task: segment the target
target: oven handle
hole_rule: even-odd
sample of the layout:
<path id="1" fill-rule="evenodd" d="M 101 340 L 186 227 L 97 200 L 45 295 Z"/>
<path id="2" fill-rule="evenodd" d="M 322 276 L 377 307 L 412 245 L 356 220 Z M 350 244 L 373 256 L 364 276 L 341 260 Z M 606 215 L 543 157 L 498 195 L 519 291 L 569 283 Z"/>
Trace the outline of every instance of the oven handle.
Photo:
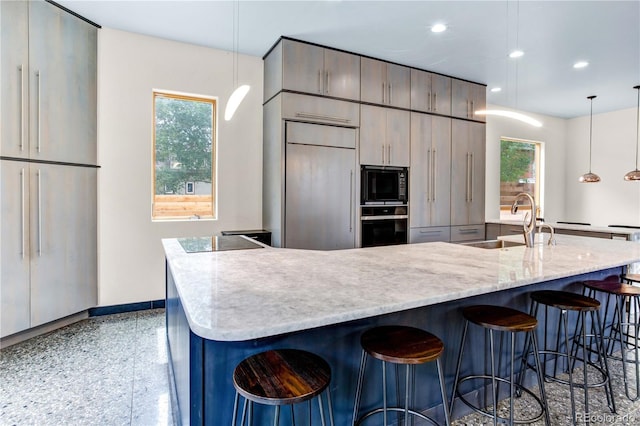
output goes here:
<path id="1" fill-rule="evenodd" d="M 361 216 L 361 220 L 364 221 L 384 220 L 388 220 L 407 219 L 409 215 L 384 215 L 382 216 Z"/>

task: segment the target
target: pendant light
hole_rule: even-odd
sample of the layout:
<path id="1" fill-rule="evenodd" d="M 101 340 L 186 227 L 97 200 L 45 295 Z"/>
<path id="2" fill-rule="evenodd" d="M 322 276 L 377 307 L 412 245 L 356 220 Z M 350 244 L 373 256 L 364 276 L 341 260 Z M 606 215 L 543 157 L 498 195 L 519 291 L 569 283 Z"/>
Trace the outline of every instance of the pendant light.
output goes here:
<path id="1" fill-rule="evenodd" d="M 638 96 L 637 119 L 637 126 L 636 161 L 636 166 L 635 170 L 628 172 L 624 177 L 624 181 L 640 181 L 640 171 L 639 158 L 638 151 L 640 143 L 640 85 L 634 87 L 634 89 L 638 90 Z"/>
<path id="2" fill-rule="evenodd" d="M 233 86 L 235 89 L 229 98 L 225 110 L 225 116 L 224 114 L 225 121 L 229 121 L 232 119 L 235 112 L 250 89 L 250 85 L 242 85 L 238 86 L 238 59 L 239 37 L 239 0 L 234 2 L 233 43 Z"/>
<path id="3" fill-rule="evenodd" d="M 592 126 L 593 104 L 593 100 L 597 96 L 593 95 L 586 98 L 591 101 L 590 122 L 589 148 L 589 172 L 579 177 L 579 182 L 584 183 L 596 183 L 601 181 L 599 176 L 591 172 L 592 143 Z"/>

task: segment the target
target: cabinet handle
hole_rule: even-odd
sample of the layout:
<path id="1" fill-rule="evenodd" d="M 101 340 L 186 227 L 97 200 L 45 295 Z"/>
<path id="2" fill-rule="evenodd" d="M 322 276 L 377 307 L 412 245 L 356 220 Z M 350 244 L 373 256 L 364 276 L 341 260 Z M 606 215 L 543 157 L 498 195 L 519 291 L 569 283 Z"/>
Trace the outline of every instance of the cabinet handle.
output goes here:
<path id="1" fill-rule="evenodd" d="M 37 87 L 38 85 L 37 94 L 38 98 L 37 103 L 37 152 L 39 153 L 41 150 L 41 75 L 40 71 L 36 70 L 35 73 L 37 81 Z"/>
<path id="2" fill-rule="evenodd" d="M 474 102 L 473 100 L 470 102 L 471 106 L 470 114 L 469 118 L 473 118 L 474 116 Z"/>
<path id="3" fill-rule="evenodd" d="M 326 80 L 325 91 L 328 96 L 330 92 L 329 87 L 330 89 L 330 72 L 328 71 L 326 71 Z"/>
<path id="4" fill-rule="evenodd" d="M 388 147 L 388 159 L 387 157 L 388 164 L 391 164 L 391 144 L 389 144 Z"/>
<path id="5" fill-rule="evenodd" d="M 301 118 L 320 119 L 320 120 L 340 122 L 341 123 L 350 123 L 352 119 L 348 119 L 340 117 L 331 116 L 312 113 L 302 112 L 296 112 L 296 117 Z"/>
<path id="6" fill-rule="evenodd" d="M 318 70 L 317 76 L 318 74 L 317 85 L 317 93 L 322 94 L 322 74 L 321 70 Z"/>
<path id="7" fill-rule="evenodd" d="M 20 173 L 21 179 L 21 255 L 23 260 L 25 256 L 25 228 L 26 224 L 25 213 L 26 209 L 25 208 L 25 170 L 26 169 L 22 168 Z"/>
<path id="8" fill-rule="evenodd" d="M 426 231 L 420 230 L 419 233 L 422 234 L 440 234 L 444 231 L 440 230 L 430 230 Z"/>
<path id="9" fill-rule="evenodd" d="M 431 111 L 432 107 L 432 94 L 429 92 L 427 92 L 428 100 L 428 105 L 427 110 L 430 111 Z"/>
<path id="10" fill-rule="evenodd" d="M 475 234 L 479 233 L 479 229 L 477 228 L 470 228 L 468 229 L 461 229 L 458 231 L 460 235 L 461 234 Z"/>
<path id="11" fill-rule="evenodd" d="M 473 152 L 468 155 L 471 157 L 471 167 L 469 170 L 469 182 L 470 180 L 469 189 L 469 202 L 473 204 L 473 156 Z"/>
<path id="12" fill-rule="evenodd" d="M 433 93 L 433 109 L 432 107 L 433 112 L 437 112 L 437 93 Z"/>
<path id="13" fill-rule="evenodd" d="M 385 101 L 385 84 L 386 83 L 382 82 L 382 102 L 384 105 Z"/>
<path id="14" fill-rule="evenodd" d="M 382 149 L 382 164 L 385 164 L 385 148 L 384 144 L 381 145 Z"/>
<path id="15" fill-rule="evenodd" d="M 20 151 L 22 152 L 24 149 L 24 133 L 25 135 L 24 128 L 25 124 L 24 103 L 24 65 L 22 64 L 18 67 L 20 71 L 20 131 Z"/>
<path id="16" fill-rule="evenodd" d="M 431 169 L 429 169 L 428 179 L 426 181 L 426 186 L 427 192 L 426 190 L 428 204 L 431 200 L 431 183 L 430 181 Z M 431 167 L 432 163 L 432 158 L 431 149 L 427 149 L 427 156 L 426 161 L 429 167 Z"/>
<path id="17" fill-rule="evenodd" d="M 467 153 L 466 176 L 466 188 L 465 201 L 469 203 L 470 198 L 469 194 L 470 180 L 470 155 L 471 154 Z"/>
<path id="18" fill-rule="evenodd" d="M 355 201 L 354 202 L 353 195 L 353 175 L 354 173 L 352 169 L 350 172 L 350 186 L 349 207 L 349 232 L 351 233 L 353 230 L 353 205 Z"/>
<path id="19" fill-rule="evenodd" d="M 437 158 L 436 156 L 436 152 L 435 148 L 432 152 L 432 201 L 435 202 L 436 200 L 436 181 L 437 177 L 436 168 L 436 162 Z"/>
<path id="20" fill-rule="evenodd" d="M 392 84 L 390 83 L 388 84 L 389 92 L 389 98 L 388 103 L 391 104 L 392 104 Z"/>
<path id="21" fill-rule="evenodd" d="M 38 188 L 37 194 L 38 216 L 38 256 L 42 256 L 42 202 L 41 204 L 42 198 L 42 190 L 41 175 L 41 171 L 39 168 L 37 172 Z"/>

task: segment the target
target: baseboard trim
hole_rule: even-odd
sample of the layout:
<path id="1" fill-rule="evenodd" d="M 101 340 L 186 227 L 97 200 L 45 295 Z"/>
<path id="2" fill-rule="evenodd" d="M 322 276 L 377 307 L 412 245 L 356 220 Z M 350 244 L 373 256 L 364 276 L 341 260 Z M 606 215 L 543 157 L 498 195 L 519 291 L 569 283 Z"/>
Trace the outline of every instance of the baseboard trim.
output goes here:
<path id="1" fill-rule="evenodd" d="M 2 349 L 27 340 L 37 336 L 45 334 L 88 318 L 88 311 L 87 310 L 38 326 L 1 338 L 0 339 L 0 349 Z"/>
<path id="2" fill-rule="evenodd" d="M 165 299 L 142 302 L 97 307 L 88 309 L 89 317 L 109 315 L 123 313 L 152 309 L 163 308 L 165 307 Z"/>

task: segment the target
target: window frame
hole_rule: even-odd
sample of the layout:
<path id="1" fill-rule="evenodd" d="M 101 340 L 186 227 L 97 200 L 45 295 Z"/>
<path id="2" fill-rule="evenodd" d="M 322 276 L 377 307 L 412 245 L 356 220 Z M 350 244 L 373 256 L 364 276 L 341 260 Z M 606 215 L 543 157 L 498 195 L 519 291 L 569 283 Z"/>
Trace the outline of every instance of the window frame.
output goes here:
<path id="1" fill-rule="evenodd" d="M 501 146 L 503 141 L 508 142 L 532 144 L 536 147 L 535 152 L 536 176 L 535 193 L 533 194 L 537 208 L 536 216 L 539 218 L 544 218 L 544 170 L 545 166 L 544 161 L 545 143 L 541 141 L 502 136 L 499 140 Z M 511 206 L 505 206 L 499 204 L 499 208 L 501 219 L 508 219 L 504 216 L 510 215 L 510 210 Z M 531 210 L 530 206 L 524 205 L 519 207 L 519 211 L 525 213 Z M 499 166 L 500 164 L 499 173 L 500 174 L 502 167 L 502 160 L 501 149 L 499 149 Z M 499 188 L 498 195 L 499 203 L 502 196 L 501 188 Z M 499 178 L 499 185 L 501 184 L 501 180 Z"/>
<path id="2" fill-rule="evenodd" d="M 196 219 L 205 220 L 217 220 L 218 212 L 218 188 L 217 183 L 218 179 L 217 175 L 218 171 L 217 157 L 218 143 L 217 129 L 218 99 L 217 97 L 171 91 L 167 90 L 152 89 L 152 168 L 151 195 L 151 217 L 152 221 L 187 221 Z M 156 156 L 157 152 L 156 143 L 156 99 L 160 97 L 186 101 L 209 103 L 211 107 L 211 198 L 210 202 L 211 206 L 211 210 L 210 214 L 200 215 L 192 211 L 188 214 L 176 215 L 164 215 L 156 213 L 156 206 L 158 202 L 156 198 Z M 184 196 L 192 196 L 185 193 Z"/>

